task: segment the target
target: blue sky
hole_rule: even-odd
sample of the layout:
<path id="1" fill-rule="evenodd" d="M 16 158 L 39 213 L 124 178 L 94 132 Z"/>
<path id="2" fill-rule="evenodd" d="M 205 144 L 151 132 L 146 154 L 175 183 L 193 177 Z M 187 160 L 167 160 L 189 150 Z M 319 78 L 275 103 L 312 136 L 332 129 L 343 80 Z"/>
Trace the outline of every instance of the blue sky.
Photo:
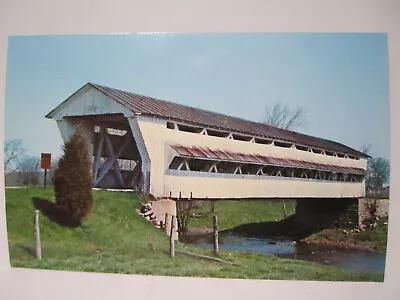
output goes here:
<path id="1" fill-rule="evenodd" d="M 260 122 L 266 105 L 279 101 L 293 108 L 300 106 L 306 113 L 306 125 L 297 130 L 304 133 L 337 141 L 357 149 L 366 144 L 372 144 L 371 155 L 390 158 L 389 104 L 389 92 L 387 38 L 386 34 L 278 33 L 218 34 L 165 34 L 46 36 L 10 37 L 7 61 L 5 117 L 5 140 L 21 139 L 29 155 L 39 156 L 41 152 L 51 152 L 55 157 L 61 154 L 62 140 L 55 121 L 43 117 L 88 81 L 116 88 Z"/>

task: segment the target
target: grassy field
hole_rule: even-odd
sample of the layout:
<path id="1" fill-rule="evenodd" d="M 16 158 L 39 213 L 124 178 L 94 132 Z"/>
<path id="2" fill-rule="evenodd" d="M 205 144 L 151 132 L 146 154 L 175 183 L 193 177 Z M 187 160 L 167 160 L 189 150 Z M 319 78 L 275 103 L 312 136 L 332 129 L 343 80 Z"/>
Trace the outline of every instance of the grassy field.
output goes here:
<path id="1" fill-rule="evenodd" d="M 40 215 L 40 224 L 43 260 L 34 259 L 33 252 L 34 242 L 32 197 L 41 197 L 54 201 L 53 190 L 37 188 L 26 189 L 6 189 L 6 207 L 10 260 L 13 267 L 35 268 L 95 272 L 153 275 L 233 278 L 265 279 L 316 280 L 351 281 L 383 281 L 383 275 L 363 272 L 353 272 L 309 262 L 279 258 L 260 254 L 240 253 L 221 251 L 220 257 L 248 267 L 239 267 L 177 254 L 173 259 L 166 252 L 169 247 L 168 238 L 163 232 L 153 227 L 134 211 L 139 207 L 140 199 L 133 194 L 118 192 L 94 191 L 94 210 L 88 221 L 81 227 L 74 229 L 62 227 Z M 176 248 L 201 254 L 212 255 L 209 249 L 199 248 L 177 242 Z M 224 220 L 224 210 L 222 205 L 217 204 L 216 208 L 221 217 L 221 226 L 230 227 L 240 220 Z M 263 208 L 258 207 L 255 212 Z"/>
<path id="2" fill-rule="evenodd" d="M 283 201 L 263 201 L 257 200 L 235 201 L 228 201 L 220 200 L 215 203 L 214 213 L 211 213 L 210 209 L 210 205 L 208 202 L 204 202 L 201 208 L 195 212 L 199 217 L 190 219 L 189 227 L 212 227 L 212 218 L 213 214 L 218 215 L 219 230 L 225 230 L 243 224 L 255 222 L 263 222 L 280 220 L 284 218 Z M 295 201 L 286 201 L 285 204 L 287 217 L 295 212 Z"/>

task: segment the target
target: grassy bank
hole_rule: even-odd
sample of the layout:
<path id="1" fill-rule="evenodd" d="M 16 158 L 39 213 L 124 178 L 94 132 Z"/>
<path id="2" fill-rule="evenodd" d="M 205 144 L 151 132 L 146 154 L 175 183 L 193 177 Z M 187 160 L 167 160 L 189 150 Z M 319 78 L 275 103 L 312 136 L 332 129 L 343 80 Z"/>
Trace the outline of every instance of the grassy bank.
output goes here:
<path id="1" fill-rule="evenodd" d="M 249 201 L 218 201 L 215 205 L 215 212 L 211 214 L 209 203 L 204 202 L 201 208 L 194 213 L 199 217 L 191 219 L 189 224 L 189 228 L 212 228 L 212 215 L 218 215 L 219 229 L 224 230 L 236 227 L 242 225 L 241 227 L 246 227 L 244 224 L 252 223 L 248 227 L 255 232 L 262 231 L 265 224 L 253 224 L 264 222 L 273 222 L 284 218 L 283 206 L 282 201 Z M 349 229 L 345 230 L 341 229 L 327 229 L 312 235 L 305 240 L 311 242 L 325 244 L 330 244 L 345 247 L 351 247 L 369 250 L 375 250 L 383 253 L 386 251 L 388 226 L 387 223 L 387 218 L 379 220 L 377 228 L 372 228 L 359 232 Z M 295 213 L 295 201 L 285 201 L 287 216 Z"/>
<path id="2" fill-rule="evenodd" d="M 18 267 L 97 272 L 152 275 L 262 279 L 321 280 L 348 281 L 382 281 L 384 275 L 360 272 L 352 272 L 333 267 L 325 266 L 316 263 L 279 258 L 260 254 L 240 253 L 221 251 L 221 258 L 233 261 L 248 268 L 228 265 L 177 254 L 173 259 L 166 252 L 169 246 L 168 238 L 164 233 L 153 227 L 134 211 L 140 206 L 140 199 L 133 194 L 118 192 L 94 191 L 94 211 L 85 225 L 75 229 L 64 228 L 47 219 L 44 215 L 40 214 L 40 224 L 43 260 L 39 261 L 33 257 L 34 237 L 32 220 L 34 208 L 30 198 L 41 197 L 54 201 L 53 191 L 49 189 L 29 188 L 25 189 L 6 190 L 6 208 L 10 259 L 12 267 Z M 210 250 L 177 243 L 176 248 L 197 253 L 211 255 Z M 225 220 L 221 217 L 222 225 L 228 227 L 243 221 Z M 222 208 L 217 205 L 217 211 Z M 220 215 L 224 216 L 222 210 Z"/>
<path id="3" fill-rule="evenodd" d="M 214 208 L 214 213 L 211 212 L 209 202 L 204 201 L 200 209 L 194 213 L 199 216 L 190 220 L 189 227 L 208 227 L 212 228 L 212 217 L 215 213 L 218 217 L 219 230 L 224 230 L 238 226 L 242 224 L 257 222 L 264 222 L 282 220 L 284 217 L 283 201 L 277 201 L 250 200 L 240 201 L 227 201 L 221 200 L 216 202 Z M 295 201 L 285 201 L 286 211 L 287 215 L 292 215 L 295 211 Z"/>
<path id="4" fill-rule="evenodd" d="M 306 240 L 317 243 L 335 244 L 342 244 L 346 247 L 363 248 L 378 251 L 384 253 L 386 252 L 387 245 L 388 223 L 388 218 L 383 218 L 377 223 L 377 227 L 373 228 L 369 228 L 363 231 L 344 229 L 328 229 L 312 235 Z"/>

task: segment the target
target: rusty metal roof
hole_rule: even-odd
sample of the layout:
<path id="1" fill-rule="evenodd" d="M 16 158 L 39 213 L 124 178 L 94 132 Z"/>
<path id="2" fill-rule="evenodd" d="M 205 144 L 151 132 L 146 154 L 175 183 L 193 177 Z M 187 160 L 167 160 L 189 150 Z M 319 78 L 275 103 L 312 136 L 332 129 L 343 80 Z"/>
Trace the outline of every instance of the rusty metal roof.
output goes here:
<path id="1" fill-rule="evenodd" d="M 315 163 L 306 161 L 298 160 L 278 158 L 267 156 L 239 153 L 222 150 L 217 150 L 204 147 L 190 147 L 179 145 L 172 145 L 171 148 L 175 150 L 180 156 L 190 158 L 199 158 L 204 159 L 226 161 L 253 164 L 287 167 L 291 167 L 305 169 L 310 169 L 351 174 L 358 174 L 362 175 L 365 174 L 365 170 L 361 168 L 345 167 L 335 165 Z"/>
<path id="2" fill-rule="evenodd" d="M 179 121 L 199 126 L 235 132 L 255 136 L 279 140 L 310 147 L 351 155 L 363 157 L 370 157 L 365 154 L 339 143 L 328 140 L 274 127 L 268 125 L 221 114 L 178 104 L 141 95 L 99 85 L 92 83 L 88 84 L 111 98 L 118 103 L 137 114 L 156 116 L 176 121 Z"/>

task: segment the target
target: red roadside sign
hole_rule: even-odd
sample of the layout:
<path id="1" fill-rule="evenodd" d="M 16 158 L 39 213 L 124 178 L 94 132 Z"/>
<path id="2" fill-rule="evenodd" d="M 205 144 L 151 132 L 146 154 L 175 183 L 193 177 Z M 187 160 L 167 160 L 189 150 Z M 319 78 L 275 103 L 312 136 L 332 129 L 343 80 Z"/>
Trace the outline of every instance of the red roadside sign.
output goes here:
<path id="1" fill-rule="evenodd" d="M 49 153 L 41 153 L 41 162 L 40 167 L 43 169 L 50 169 L 51 167 L 51 154 Z"/>

